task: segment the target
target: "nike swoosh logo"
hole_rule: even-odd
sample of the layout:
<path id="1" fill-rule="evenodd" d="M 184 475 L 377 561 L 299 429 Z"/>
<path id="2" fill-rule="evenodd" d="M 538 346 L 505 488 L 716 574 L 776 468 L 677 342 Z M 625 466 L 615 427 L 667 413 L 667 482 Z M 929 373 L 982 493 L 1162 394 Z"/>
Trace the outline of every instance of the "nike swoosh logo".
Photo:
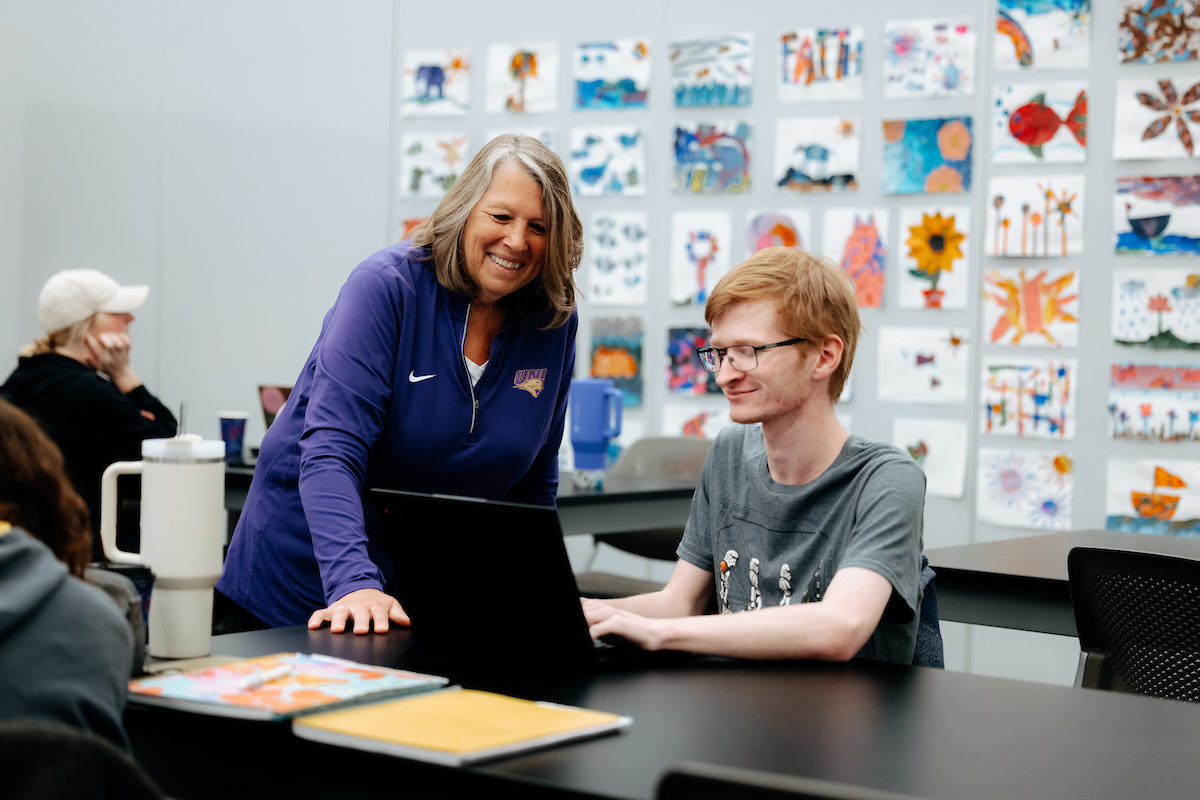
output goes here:
<path id="1" fill-rule="evenodd" d="M 427 380 L 436 376 L 432 374 L 420 376 L 415 375 L 415 370 L 410 372 L 409 379 L 410 383 L 416 383 Z"/>

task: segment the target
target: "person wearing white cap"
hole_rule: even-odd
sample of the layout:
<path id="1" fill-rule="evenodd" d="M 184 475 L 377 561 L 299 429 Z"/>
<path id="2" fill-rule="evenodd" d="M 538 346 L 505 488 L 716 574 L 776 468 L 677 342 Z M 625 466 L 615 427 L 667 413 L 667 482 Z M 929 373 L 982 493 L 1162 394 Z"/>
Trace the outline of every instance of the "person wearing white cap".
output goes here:
<path id="1" fill-rule="evenodd" d="M 107 465 L 120 460 L 139 460 L 142 439 L 173 436 L 178 424 L 169 410 L 145 388 L 130 362 L 131 339 L 128 330 L 134 320 L 133 311 L 143 305 L 150 289 L 146 286 L 123 286 L 103 273 L 90 269 L 63 270 L 48 279 L 39 296 L 38 317 L 47 335 L 22 349 L 17 368 L 0 388 L 0 395 L 32 416 L 63 452 L 68 474 L 91 514 L 93 531 L 99 528 L 100 477 Z M 97 535 L 93 547 L 94 560 L 103 560 Z"/>

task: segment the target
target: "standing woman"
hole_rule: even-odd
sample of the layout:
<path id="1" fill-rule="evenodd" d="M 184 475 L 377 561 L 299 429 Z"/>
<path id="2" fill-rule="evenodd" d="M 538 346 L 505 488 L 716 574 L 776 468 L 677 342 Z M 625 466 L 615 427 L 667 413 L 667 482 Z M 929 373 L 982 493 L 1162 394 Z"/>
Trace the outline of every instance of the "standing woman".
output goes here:
<path id="1" fill-rule="evenodd" d="M 582 227 L 572 203 L 566 171 L 559 157 L 532 137 L 502 135 L 483 147 L 414 238 L 372 255 L 349 275 L 286 404 L 264 438 L 254 479 L 217 588 L 217 616 L 223 630 L 330 621 L 333 632 L 342 632 L 350 620 L 355 633 L 386 632 L 389 621 L 407 625 L 407 615 L 386 589 L 411 569 L 444 571 L 447 592 L 471 591 L 469 576 L 456 564 L 391 565 L 366 489 L 377 486 L 554 505 L 558 478 L 557 460 L 574 362 L 577 321 L 573 272 L 582 257 Z M 429 536 L 454 536 L 453 531 L 429 530 Z"/>
<path id="2" fill-rule="evenodd" d="M 143 439 L 174 436 L 178 426 L 171 412 L 145 388 L 130 362 L 132 312 L 143 304 L 149 291 L 147 286 L 123 286 L 104 273 L 89 269 L 59 271 L 46 282 L 39 296 L 38 317 L 47 335 L 22 350 L 18 366 L 0 389 L 0 395 L 33 417 L 62 453 L 70 480 L 87 506 L 94 534 L 99 528 L 100 481 L 104 470 L 115 461 L 140 460 Z M 92 561 L 104 560 L 99 536 L 93 535 Z"/>

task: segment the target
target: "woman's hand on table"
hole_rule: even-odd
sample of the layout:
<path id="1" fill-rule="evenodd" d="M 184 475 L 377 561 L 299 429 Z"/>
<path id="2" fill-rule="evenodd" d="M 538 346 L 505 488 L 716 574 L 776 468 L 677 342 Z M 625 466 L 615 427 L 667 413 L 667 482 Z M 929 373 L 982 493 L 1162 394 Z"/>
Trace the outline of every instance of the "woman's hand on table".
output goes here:
<path id="1" fill-rule="evenodd" d="M 330 630 L 334 633 L 344 633 L 347 621 L 353 620 L 353 634 L 367 634 L 373 625 L 375 633 L 387 633 L 389 626 L 389 621 L 401 626 L 409 626 L 410 619 L 396 599 L 381 591 L 374 589 L 362 589 L 350 593 L 335 601 L 330 607 L 315 611 L 311 616 L 308 623 L 309 629 L 319 629 L 325 621 L 330 622 Z"/>

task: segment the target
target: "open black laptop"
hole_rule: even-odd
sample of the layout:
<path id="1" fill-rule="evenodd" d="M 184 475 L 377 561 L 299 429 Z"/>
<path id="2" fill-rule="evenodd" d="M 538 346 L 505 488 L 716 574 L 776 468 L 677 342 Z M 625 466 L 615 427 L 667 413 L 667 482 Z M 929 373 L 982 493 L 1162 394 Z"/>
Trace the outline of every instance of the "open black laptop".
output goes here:
<path id="1" fill-rule="evenodd" d="M 386 587 L 400 602 L 412 620 L 412 630 L 422 650 L 449 671 L 487 668 L 492 671 L 541 673 L 590 670 L 605 662 L 623 662 L 648 655 L 629 644 L 615 647 L 598 646 L 590 637 L 555 509 L 550 507 L 384 489 L 370 490 L 392 562 L 397 585 Z"/>

